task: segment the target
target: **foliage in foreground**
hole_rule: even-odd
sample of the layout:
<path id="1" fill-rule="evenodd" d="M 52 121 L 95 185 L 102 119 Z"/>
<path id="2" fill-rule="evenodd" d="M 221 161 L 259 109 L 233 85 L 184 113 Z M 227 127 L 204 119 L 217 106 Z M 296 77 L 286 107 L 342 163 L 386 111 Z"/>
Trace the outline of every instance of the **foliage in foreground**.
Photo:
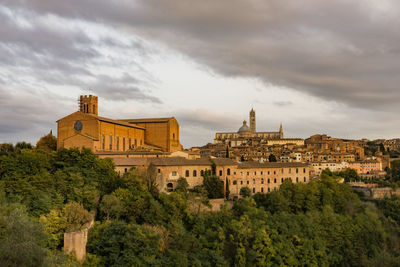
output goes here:
<path id="1" fill-rule="evenodd" d="M 64 231 L 79 229 L 96 215 L 94 224 L 89 233 L 85 266 L 275 266 L 283 265 L 298 266 L 399 266 L 400 199 L 388 199 L 363 202 L 346 184 L 339 184 L 335 175 L 324 174 L 320 180 L 314 180 L 307 184 L 285 182 L 281 189 L 270 193 L 247 196 L 236 202 L 230 211 L 225 207 L 219 212 L 193 212 L 190 207 L 199 201 L 208 202 L 203 198 L 213 190 L 195 194 L 187 189 L 187 183 L 182 179 L 176 192 L 160 193 L 155 190 L 151 173 L 129 172 L 122 177 L 118 176 L 111 161 L 98 159 L 90 151 L 68 150 L 48 152 L 23 145 L 18 148 L 0 148 L 0 255 L 0 262 L 7 266 L 77 266 L 75 261 L 61 252 Z M 203 187 L 207 189 L 215 180 L 209 180 Z M 220 184 L 214 194 L 221 193 Z"/>

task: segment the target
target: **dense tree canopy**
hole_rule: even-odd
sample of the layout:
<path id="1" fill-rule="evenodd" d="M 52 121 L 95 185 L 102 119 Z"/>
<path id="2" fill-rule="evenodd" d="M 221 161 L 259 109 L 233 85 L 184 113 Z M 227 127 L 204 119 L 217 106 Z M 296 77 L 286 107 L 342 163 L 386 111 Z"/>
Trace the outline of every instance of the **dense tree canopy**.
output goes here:
<path id="1" fill-rule="evenodd" d="M 55 151 L 47 151 L 26 146 L 0 145 L 0 262 L 8 266 L 77 266 L 76 260 L 61 253 L 64 232 L 84 227 L 86 223 L 94 218 L 95 222 L 89 232 L 87 248 L 88 254 L 84 266 L 338 266 L 399 266 L 400 258 L 400 199 L 361 200 L 348 185 L 339 182 L 339 176 L 353 180 L 354 174 L 351 170 L 341 174 L 324 172 L 320 179 L 312 180 L 308 184 L 285 182 L 280 189 L 267 194 L 243 194 L 243 198 L 234 202 L 232 210 L 225 206 L 218 212 L 200 211 L 196 203 L 207 203 L 207 197 L 223 197 L 224 183 L 211 173 L 204 176 L 204 185 L 193 190 L 189 189 L 185 179 L 180 179 L 175 192 L 161 193 L 157 191 L 153 170 L 142 171 L 130 170 L 121 177 L 116 173 L 111 160 L 99 159 L 89 151 L 75 149 Z"/>

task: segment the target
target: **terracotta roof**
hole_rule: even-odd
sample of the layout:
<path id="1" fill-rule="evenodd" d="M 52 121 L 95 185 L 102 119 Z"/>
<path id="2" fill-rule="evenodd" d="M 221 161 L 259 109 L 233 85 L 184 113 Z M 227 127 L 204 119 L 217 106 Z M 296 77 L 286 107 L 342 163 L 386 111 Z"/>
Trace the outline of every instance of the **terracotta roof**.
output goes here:
<path id="1" fill-rule="evenodd" d="M 181 157 L 170 157 L 166 158 L 152 158 L 150 162 L 157 166 L 196 166 L 200 165 L 205 166 L 211 166 L 211 162 L 209 159 L 203 158 L 199 159 L 191 160 Z"/>
<path id="2" fill-rule="evenodd" d="M 303 163 L 291 163 L 271 162 L 267 162 L 263 163 L 257 162 L 244 162 L 239 164 L 238 168 L 242 169 L 257 168 L 274 168 L 293 167 L 307 167 L 310 165 Z"/>
<path id="3" fill-rule="evenodd" d="M 161 122 L 167 122 L 175 117 L 171 117 L 169 118 L 151 118 L 133 119 L 123 119 L 119 120 L 122 121 L 132 123 L 139 123 L 156 122 L 154 123 Z"/>
<path id="4" fill-rule="evenodd" d="M 114 124 L 116 124 L 129 127 L 134 128 L 145 130 L 145 128 L 143 127 L 138 126 L 130 124 L 124 121 L 119 120 L 115 120 L 99 116 L 98 116 L 94 114 L 84 113 L 82 114 L 89 115 L 98 119 L 98 120 Z"/>
<path id="5" fill-rule="evenodd" d="M 127 150 L 129 151 L 96 151 L 95 154 L 98 155 L 143 155 L 168 155 L 172 154 L 170 152 L 152 151 L 131 151 Z"/>
<path id="6" fill-rule="evenodd" d="M 212 158 L 211 161 L 213 161 L 217 166 L 232 165 L 237 165 L 240 164 L 236 162 L 231 159 L 227 158 Z"/>
<path id="7" fill-rule="evenodd" d="M 113 158 L 114 162 L 116 165 L 117 166 L 143 166 L 147 164 L 148 164 L 148 158 L 122 158 L 116 157 L 118 158 Z"/>

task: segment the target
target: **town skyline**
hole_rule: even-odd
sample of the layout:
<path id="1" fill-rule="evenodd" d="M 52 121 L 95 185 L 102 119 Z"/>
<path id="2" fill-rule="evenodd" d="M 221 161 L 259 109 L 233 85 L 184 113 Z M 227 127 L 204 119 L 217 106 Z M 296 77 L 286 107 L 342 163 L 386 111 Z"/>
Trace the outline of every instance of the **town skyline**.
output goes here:
<path id="1" fill-rule="evenodd" d="M 0 142 L 16 142 L 25 140 L 33 143 L 46 133 L 57 128 L 55 121 L 64 114 L 76 110 L 76 95 L 93 94 L 102 98 L 100 115 L 111 118 L 130 117 L 156 117 L 175 116 L 180 124 L 183 147 L 200 146 L 212 141 L 215 133 L 222 130 L 233 131 L 238 129 L 252 107 L 257 110 L 259 130 L 276 129 L 282 121 L 288 136 L 306 138 L 313 134 L 322 133 L 341 138 L 360 139 L 397 138 L 400 131 L 398 76 L 399 65 L 395 25 L 399 24 L 399 4 L 395 1 L 372 1 L 321 3 L 309 0 L 296 3 L 277 1 L 244 4 L 240 1 L 231 2 L 227 5 L 208 1 L 181 6 L 176 1 L 160 4 L 153 1 L 141 1 L 111 5 L 108 1 L 98 1 L 94 11 L 89 0 L 62 4 L 49 1 L 3 1 L 0 5 L 0 19 L 2 26 L 0 40 Z M 75 4 L 81 8 L 71 9 Z"/>

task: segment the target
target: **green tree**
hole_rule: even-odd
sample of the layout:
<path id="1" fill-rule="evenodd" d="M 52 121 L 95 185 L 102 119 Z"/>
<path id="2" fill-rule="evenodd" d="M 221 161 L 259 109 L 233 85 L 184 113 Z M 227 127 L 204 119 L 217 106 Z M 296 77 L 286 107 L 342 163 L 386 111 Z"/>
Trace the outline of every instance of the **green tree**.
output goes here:
<path id="1" fill-rule="evenodd" d="M 214 175 L 209 176 L 207 171 L 204 175 L 203 180 L 203 185 L 206 190 L 208 193 L 208 198 L 212 199 L 223 198 L 224 196 L 224 183 L 220 179 L 218 176 Z"/>
<path id="2" fill-rule="evenodd" d="M 270 163 L 271 162 L 277 162 L 277 159 L 275 155 L 274 154 L 270 154 L 268 159 Z"/>
<path id="3" fill-rule="evenodd" d="M 37 149 L 41 149 L 47 151 L 56 151 L 57 149 L 57 138 L 51 134 L 53 133 L 51 131 L 50 133 L 40 138 L 41 139 L 37 142 L 36 147 Z"/>
<path id="4" fill-rule="evenodd" d="M 186 194 L 188 189 L 189 185 L 186 179 L 187 178 L 181 177 L 180 177 L 177 182 L 177 186 L 175 190 L 177 192 L 181 192 Z"/>
<path id="5" fill-rule="evenodd" d="M 250 188 L 246 187 L 242 187 L 240 190 L 240 195 L 243 197 L 249 197 L 251 196 L 251 192 Z"/>
<path id="6" fill-rule="evenodd" d="M 2 266 L 41 266 L 46 258 L 47 251 L 44 247 L 46 238 L 40 225 L 28 216 L 24 208 L 19 204 L 0 204 L 0 262 Z"/>

